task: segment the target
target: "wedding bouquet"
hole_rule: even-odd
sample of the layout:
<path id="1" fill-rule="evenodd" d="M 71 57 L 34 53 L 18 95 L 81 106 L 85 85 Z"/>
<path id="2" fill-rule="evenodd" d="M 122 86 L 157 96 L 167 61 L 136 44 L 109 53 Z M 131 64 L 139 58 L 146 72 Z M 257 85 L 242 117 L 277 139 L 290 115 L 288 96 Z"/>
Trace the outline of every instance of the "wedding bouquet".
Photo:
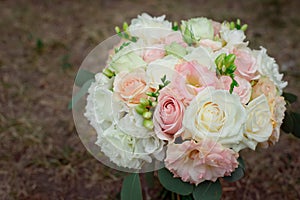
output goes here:
<path id="1" fill-rule="evenodd" d="M 286 112 L 286 101 L 283 95 L 283 89 L 288 85 L 282 79 L 278 66 L 274 59 L 267 54 L 267 50 L 261 46 L 259 50 L 250 49 L 244 33 L 248 26 L 238 21 L 221 23 L 202 17 L 181 21 L 181 25 L 165 20 L 165 16 L 152 17 L 144 13 L 131 21 L 130 25 L 124 22 L 122 30 L 116 26 L 116 31 L 121 40 L 110 52 L 102 72 L 100 67 L 93 80 L 88 86 L 88 93 L 84 115 L 96 132 L 97 136 L 95 143 L 112 165 L 133 173 L 158 170 L 159 180 L 166 189 L 181 195 L 192 195 L 195 199 L 206 194 L 220 198 L 219 177 L 233 182 L 242 177 L 244 172 L 244 164 L 238 153 L 243 149 L 266 148 L 278 142 L 281 126 Z"/>

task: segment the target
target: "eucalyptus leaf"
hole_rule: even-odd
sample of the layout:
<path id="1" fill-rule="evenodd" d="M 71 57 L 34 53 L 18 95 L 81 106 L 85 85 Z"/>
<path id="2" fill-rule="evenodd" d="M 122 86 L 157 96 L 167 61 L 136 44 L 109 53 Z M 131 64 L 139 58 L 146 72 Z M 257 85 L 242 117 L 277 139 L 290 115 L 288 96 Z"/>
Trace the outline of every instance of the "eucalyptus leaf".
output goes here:
<path id="1" fill-rule="evenodd" d="M 194 185 L 184 182 L 179 178 L 174 178 L 172 173 L 167 169 L 165 168 L 161 168 L 163 169 L 158 170 L 158 177 L 160 182 L 163 186 L 164 188 L 168 190 L 176 193 L 182 195 L 188 195 L 192 193 L 194 188 Z"/>
<path id="2" fill-rule="evenodd" d="M 89 80 L 83 84 L 83 85 L 80 89 L 76 94 L 76 95 L 73 96 L 71 101 L 70 101 L 68 105 L 68 109 L 72 109 L 75 104 L 76 106 L 76 104 L 80 99 L 82 97 L 86 94 L 91 84 L 91 83 L 95 80 L 91 79 Z"/>
<path id="3" fill-rule="evenodd" d="M 193 192 L 193 196 L 195 200 L 217 200 L 221 199 L 222 193 L 222 187 L 218 179 L 216 182 L 206 181 L 201 183 L 196 187 L 195 188 Z"/>
<path id="4" fill-rule="evenodd" d="M 124 178 L 121 191 L 121 200 L 141 200 L 143 199 L 142 194 L 140 181 L 139 176 L 139 174 L 133 173 Z"/>
<path id="5" fill-rule="evenodd" d="M 234 172 L 232 172 L 230 176 L 227 176 L 223 177 L 223 179 L 229 182 L 234 182 L 240 180 L 242 177 L 243 179 L 244 174 L 244 170 L 239 164 L 238 168 L 236 168 Z"/>
<path id="6" fill-rule="evenodd" d="M 80 69 L 77 74 L 75 81 L 75 85 L 79 87 L 81 87 L 89 80 L 94 79 L 95 74 L 86 70 L 82 69 Z"/>
<path id="7" fill-rule="evenodd" d="M 292 113 L 294 124 L 294 125 L 293 129 L 292 134 L 297 137 L 300 138 L 300 114 L 295 112 Z"/>
<path id="8" fill-rule="evenodd" d="M 294 124 L 293 113 L 289 111 L 286 111 L 285 114 L 285 118 L 284 116 L 283 122 L 281 126 L 281 129 L 286 133 L 292 133 L 294 129 Z"/>
<path id="9" fill-rule="evenodd" d="M 237 159 L 239 163 L 238 169 L 237 167 L 234 172 L 232 172 L 230 176 L 227 176 L 223 177 L 224 180 L 230 182 L 234 182 L 239 180 L 244 177 L 245 171 L 245 164 L 241 156 Z"/>
<path id="10" fill-rule="evenodd" d="M 289 102 L 289 103 L 293 103 L 297 101 L 297 96 L 291 93 L 283 92 L 282 96 L 286 99 L 285 100 Z"/>

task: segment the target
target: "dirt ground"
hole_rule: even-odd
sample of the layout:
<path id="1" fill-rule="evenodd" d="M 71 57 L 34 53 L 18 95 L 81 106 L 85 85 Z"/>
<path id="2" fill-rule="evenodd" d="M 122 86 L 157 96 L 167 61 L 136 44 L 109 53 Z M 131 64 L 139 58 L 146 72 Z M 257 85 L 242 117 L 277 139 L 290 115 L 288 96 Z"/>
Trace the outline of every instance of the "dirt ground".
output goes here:
<path id="1" fill-rule="evenodd" d="M 300 95 L 300 17 L 299 12 L 300 0 L 266 0 L 230 1 L 212 0 L 162 1 L 115 1 L 111 0 L 93 1 L 41 1 L 37 0 L 17 1 L 1 0 L 0 5 L 0 132 L 0 200 L 23 199 L 33 200 L 64 199 L 116 199 L 121 187 L 122 174 L 106 167 L 91 156 L 83 146 L 75 130 L 72 113 L 66 108 L 71 97 L 74 78 L 81 63 L 87 54 L 99 43 L 114 33 L 114 27 L 122 25 L 123 21 L 127 21 L 144 11 L 154 15 L 166 14 L 168 19 L 173 21 L 198 16 L 204 16 L 217 20 L 232 20 L 239 18 L 250 26 L 247 33 L 251 48 L 257 48 L 261 45 L 269 49 L 269 54 L 276 58 L 289 83 L 286 90 Z M 224 183 L 222 199 L 267 200 L 300 199 L 300 141 L 289 135 L 283 134 L 277 145 L 266 150 L 253 151 L 243 151 L 242 153 L 247 165 L 247 174 L 241 181 L 232 184 Z M 293 106 L 299 110 L 299 103 Z M 150 199 L 156 199 L 154 194 Z"/>

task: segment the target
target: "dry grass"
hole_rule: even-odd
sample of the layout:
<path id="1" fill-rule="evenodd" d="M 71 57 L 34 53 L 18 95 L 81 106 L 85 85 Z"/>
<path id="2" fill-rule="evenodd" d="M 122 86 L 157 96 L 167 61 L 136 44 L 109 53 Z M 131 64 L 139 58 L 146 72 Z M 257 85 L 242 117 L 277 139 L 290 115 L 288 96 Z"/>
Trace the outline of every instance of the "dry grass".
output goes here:
<path id="1" fill-rule="evenodd" d="M 300 17 L 298 9 L 300 5 L 298 0 L 275 0 L 223 1 L 189 0 L 184 2 L 174 1 L 165 1 L 161 3 L 157 0 L 147 2 L 131 1 L 76 1 L 72 3 L 68 1 L 7 1 L 1 1 L 0 28 L 1 32 L 0 55 L 0 193 L 0 199 L 115 199 L 120 190 L 122 174 L 104 166 L 88 154 L 78 138 L 73 122 L 71 112 L 67 110 L 67 104 L 71 97 L 73 80 L 82 61 L 89 51 L 106 38 L 114 34 L 114 26 L 122 24 L 143 11 L 156 15 L 166 13 L 169 20 L 178 20 L 196 16 L 206 16 L 216 20 L 240 18 L 249 25 L 248 35 L 252 47 L 265 46 L 287 73 L 286 80 L 291 81 L 287 89 L 300 95 L 300 62 L 299 51 Z M 278 145 L 267 150 L 262 150 L 257 153 L 249 151 L 243 153 L 247 166 L 247 176 L 239 182 L 232 184 L 224 183 L 224 192 L 223 199 L 300 199 L 300 160 L 299 156 L 300 142 L 287 135 L 283 135 Z M 299 110 L 299 103 L 294 107 Z"/>

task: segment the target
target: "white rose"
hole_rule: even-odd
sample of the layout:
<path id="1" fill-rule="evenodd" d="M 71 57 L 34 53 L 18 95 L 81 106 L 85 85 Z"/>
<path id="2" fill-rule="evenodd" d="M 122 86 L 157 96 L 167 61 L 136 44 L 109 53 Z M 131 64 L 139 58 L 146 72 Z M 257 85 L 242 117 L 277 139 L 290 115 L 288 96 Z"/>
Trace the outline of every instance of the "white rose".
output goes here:
<path id="1" fill-rule="evenodd" d="M 132 136 L 138 138 L 147 138 L 151 136 L 155 135 L 153 130 L 150 130 L 143 126 L 143 122 L 144 118 L 139 114 L 135 111 L 135 108 L 130 108 L 124 117 L 121 118 L 116 122 L 120 130 L 127 133 Z"/>
<path id="2" fill-rule="evenodd" d="M 145 43 L 150 44 L 158 43 L 164 38 L 172 32 L 172 25 L 169 21 L 165 20 L 165 15 L 163 15 L 159 17 L 152 17 L 149 15 L 145 13 L 141 14 L 143 15 L 138 15 L 138 17 L 132 20 L 131 24 L 128 28 L 129 33 L 133 36 L 135 36 L 144 41 Z"/>
<path id="3" fill-rule="evenodd" d="M 180 63 L 179 62 L 179 59 L 174 56 L 170 55 L 167 56 L 161 59 L 156 60 L 148 64 L 147 71 L 146 70 L 147 78 L 149 83 L 152 88 L 158 88 L 158 85 L 162 83 L 161 81 L 161 77 L 162 79 L 166 74 L 166 80 L 170 80 L 171 81 L 176 72 L 174 69 L 176 64 Z"/>
<path id="4" fill-rule="evenodd" d="M 163 150 L 163 142 L 155 137 L 141 138 L 137 138 L 127 134 L 120 130 L 117 125 L 113 125 L 105 130 L 102 135 L 98 135 L 97 139 L 96 144 L 100 146 L 101 150 L 110 160 L 112 162 L 119 166 L 134 169 L 140 169 L 144 162 L 151 163 L 153 158 L 153 157 L 163 159 L 164 157 L 162 150 Z"/>
<path id="5" fill-rule="evenodd" d="M 86 110 L 84 114 L 90 122 L 91 125 L 95 128 L 97 132 L 101 133 L 103 129 L 104 129 L 108 127 L 112 124 L 113 119 L 112 110 L 112 91 L 111 91 L 107 89 L 102 85 L 97 82 L 93 82 L 90 87 L 88 91 L 88 95 L 87 99 Z"/>
<path id="6" fill-rule="evenodd" d="M 254 55 L 256 58 L 257 65 L 258 70 L 261 75 L 266 76 L 274 83 L 279 91 L 280 94 L 282 94 L 282 89 L 286 87 L 287 86 L 287 82 L 283 82 L 282 80 L 283 74 L 280 74 L 279 71 L 279 67 L 274 58 L 268 56 L 265 48 L 261 47 L 261 50 L 254 50 Z"/>
<path id="7" fill-rule="evenodd" d="M 267 141 L 270 136 L 271 136 L 273 128 L 272 124 L 271 113 L 269 106 L 268 101 L 265 95 L 262 95 L 258 97 L 249 102 L 249 103 L 246 108 L 247 112 L 247 120 L 245 126 L 244 136 L 243 143 L 253 150 L 255 150 L 257 143 L 263 142 Z"/>
<path id="8" fill-rule="evenodd" d="M 214 61 L 212 58 L 211 54 L 208 50 L 203 47 L 198 47 L 196 48 L 190 48 L 188 49 L 189 53 L 185 56 L 183 58 L 184 60 L 189 61 L 197 61 L 200 65 L 205 66 L 209 69 L 209 70 L 214 71 L 216 70 L 216 66 Z"/>
<path id="9" fill-rule="evenodd" d="M 182 21 L 181 29 L 184 36 L 184 38 L 193 40 L 193 42 L 197 42 L 201 40 L 199 39 L 213 39 L 214 33 L 214 31 L 212 22 L 213 21 L 206 18 L 200 17 L 202 18 L 193 18 L 187 21 Z"/>
<path id="10" fill-rule="evenodd" d="M 246 37 L 244 33 L 244 31 L 235 29 L 231 30 L 229 28 L 226 24 L 222 24 L 220 32 L 221 37 L 225 42 L 226 40 L 226 46 L 228 47 L 238 45 L 246 45 L 247 47 L 248 43 L 244 41 Z"/>
<path id="11" fill-rule="evenodd" d="M 243 132 L 244 124 L 246 120 L 246 111 L 242 104 L 241 104 L 239 96 L 235 94 L 231 94 L 227 91 L 223 90 L 216 90 L 212 87 L 208 87 L 203 90 L 191 101 L 190 105 L 186 109 L 183 121 L 183 125 L 186 129 L 185 137 L 191 137 L 199 140 L 206 138 L 211 138 L 217 141 L 226 147 L 232 147 L 237 144 L 242 140 L 243 136 Z"/>

